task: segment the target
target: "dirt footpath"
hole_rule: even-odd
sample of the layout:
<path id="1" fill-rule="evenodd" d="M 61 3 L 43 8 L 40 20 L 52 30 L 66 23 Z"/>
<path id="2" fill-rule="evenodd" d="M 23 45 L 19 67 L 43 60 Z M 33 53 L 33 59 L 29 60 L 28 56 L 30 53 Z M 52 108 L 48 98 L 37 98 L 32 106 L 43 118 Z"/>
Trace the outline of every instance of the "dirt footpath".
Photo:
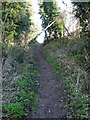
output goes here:
<path id="1" fill-rule="evenodd" d="M 38 65 L 40 72 L 40 77 L 39 84 L 40 82 L 39 94 L 40 100 L 39 100 L 37 112 L 34 114 L 32 118 L 64 118 L 68 116 L 69 116 L 70 112 L 68 110 L 66 106 L 65 108 L 65 104 L 62 102 L 63 94 L 62 83 L 60 86 L 60 82 L 58 85 L 59 80 L 58 82 L 57 78 L 50 67 L 46 61 L 43 57 L 41 53 L 40 46 L 36 47 L 34 51 L 35 51 L 35 55 L 37 59 L 38 63 Z"/>

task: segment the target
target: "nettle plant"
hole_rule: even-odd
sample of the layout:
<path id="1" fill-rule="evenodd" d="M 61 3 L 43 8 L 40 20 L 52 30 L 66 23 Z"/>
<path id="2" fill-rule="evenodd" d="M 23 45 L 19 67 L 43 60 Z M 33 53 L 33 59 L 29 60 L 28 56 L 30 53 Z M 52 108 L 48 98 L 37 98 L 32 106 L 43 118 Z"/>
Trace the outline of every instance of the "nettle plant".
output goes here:
<path id="1" fill-rule="evenodd" d="M 25 115 L 24 108 L 23 104 L 22 104 L 18 102 L 14 103 L 11 103 L 7 104 L 4 108 L 6 112 L 7 112 L 10 117 L 10 118 L 14 119 L 15 118 L 23 118 L 21 117 Z"/>

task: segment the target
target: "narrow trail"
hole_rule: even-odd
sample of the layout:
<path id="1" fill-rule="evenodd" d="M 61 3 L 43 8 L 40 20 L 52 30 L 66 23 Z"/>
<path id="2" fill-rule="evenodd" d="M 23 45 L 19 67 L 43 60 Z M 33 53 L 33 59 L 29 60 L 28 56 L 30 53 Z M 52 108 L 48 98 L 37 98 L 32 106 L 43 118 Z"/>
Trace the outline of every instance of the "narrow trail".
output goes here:
<path id="1" fill-rule="evenodd" d="M 58 81 L 56 77 L 52 71 L 50 67 L 43 57 L 40 50 L 40 46 L 36 48 L 35 49 L 35 55 L 38 61 L 38 65 L 40 72 L 41 75 L 39 81 L 40 85 L 39 92 L 39 96 L 40 98 L 37 110 L 37 113 L 34 114 L 32 118 L 63 118 L 69 115 L 70 113 L 67 108 L 64 108 L 65 106 L 63 102 L 62 101 L 63 94 L 63 90 L 60 85 L 59 83 L 58 85 Z"/>

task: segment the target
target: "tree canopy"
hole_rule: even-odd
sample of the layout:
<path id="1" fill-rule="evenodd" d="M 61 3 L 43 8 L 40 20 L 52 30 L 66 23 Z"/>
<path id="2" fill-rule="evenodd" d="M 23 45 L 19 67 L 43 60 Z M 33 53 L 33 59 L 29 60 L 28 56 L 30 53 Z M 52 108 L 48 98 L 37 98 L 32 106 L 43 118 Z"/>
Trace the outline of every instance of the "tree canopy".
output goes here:
<path id="1" fill-rule="evenodd" d="M 57 3 L 55 2 L 48 2 L 42 1 L 40 5 L 40 11 L 42 22 L 42 27 L 45 28 L 46 28 L 47 25 L 53 21 L 55 21 L 55 22 L 51 27 L 47 29 L 46 34 L 49 33 L 49 36 L 53 36 L 52 35 L 55 37 L 60 37 L 62 35 L 63 37 L 64 27 L 64 22 L 60 14 L 60 10 Z"/>
<path id="2" fill-rule="evenodd" d="M 28 33 L 30 31 L 31 21 L 30 17 L 31 15 L 30 8 L 30 4 L 25 2 L 20 2 L 16 1 L 18 2 L 2 2 L 2 39 L 5 43 L 6 41 L 9 42 L 20 42 L 20 38 L 21 38 L 23 34 Z"/>
<path id="3" fill-rule="evenodd" d="M 81 28 L 82 26 L 82 32 L 89 35 L 90 33 L 90 27 L 89 29 L 90 25 L 90 2 L 72 2 L 74 7 L 75 7 L 75 15 L 78 19 L 79 17 Z"/>

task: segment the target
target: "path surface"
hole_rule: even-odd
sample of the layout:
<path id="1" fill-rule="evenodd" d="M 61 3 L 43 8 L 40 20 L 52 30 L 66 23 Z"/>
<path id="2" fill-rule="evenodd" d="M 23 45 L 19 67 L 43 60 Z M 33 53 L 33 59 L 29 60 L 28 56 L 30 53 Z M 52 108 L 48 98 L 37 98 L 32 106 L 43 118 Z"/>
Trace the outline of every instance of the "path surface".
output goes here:
<path id="1" fill-rule="evenodd" d="M 57 78 L 55 76 L 48 64 L 42 56 L 41 52 L 40 51 L 40 47 L 36 47 L 38 48 L 35 48 L 35 55 L 38 61 L 39 71 L 40 69 L 40 74 L 41 74 L 39 82 L 40 82 L 40 87 L 39 92 L 40 100 L 38 105 L 37 114 L 36 112 L 33 116 L 33 118 L 63 118 L 67 116 L 68 116 L 69 113 L 67 108 L 64 108 L 65 105 L 63 104 L 62 99 L 63 95 L 62 97 L 63 89 L 59 88 L 61 87 L 60 84 L 58 84 Z"/>

